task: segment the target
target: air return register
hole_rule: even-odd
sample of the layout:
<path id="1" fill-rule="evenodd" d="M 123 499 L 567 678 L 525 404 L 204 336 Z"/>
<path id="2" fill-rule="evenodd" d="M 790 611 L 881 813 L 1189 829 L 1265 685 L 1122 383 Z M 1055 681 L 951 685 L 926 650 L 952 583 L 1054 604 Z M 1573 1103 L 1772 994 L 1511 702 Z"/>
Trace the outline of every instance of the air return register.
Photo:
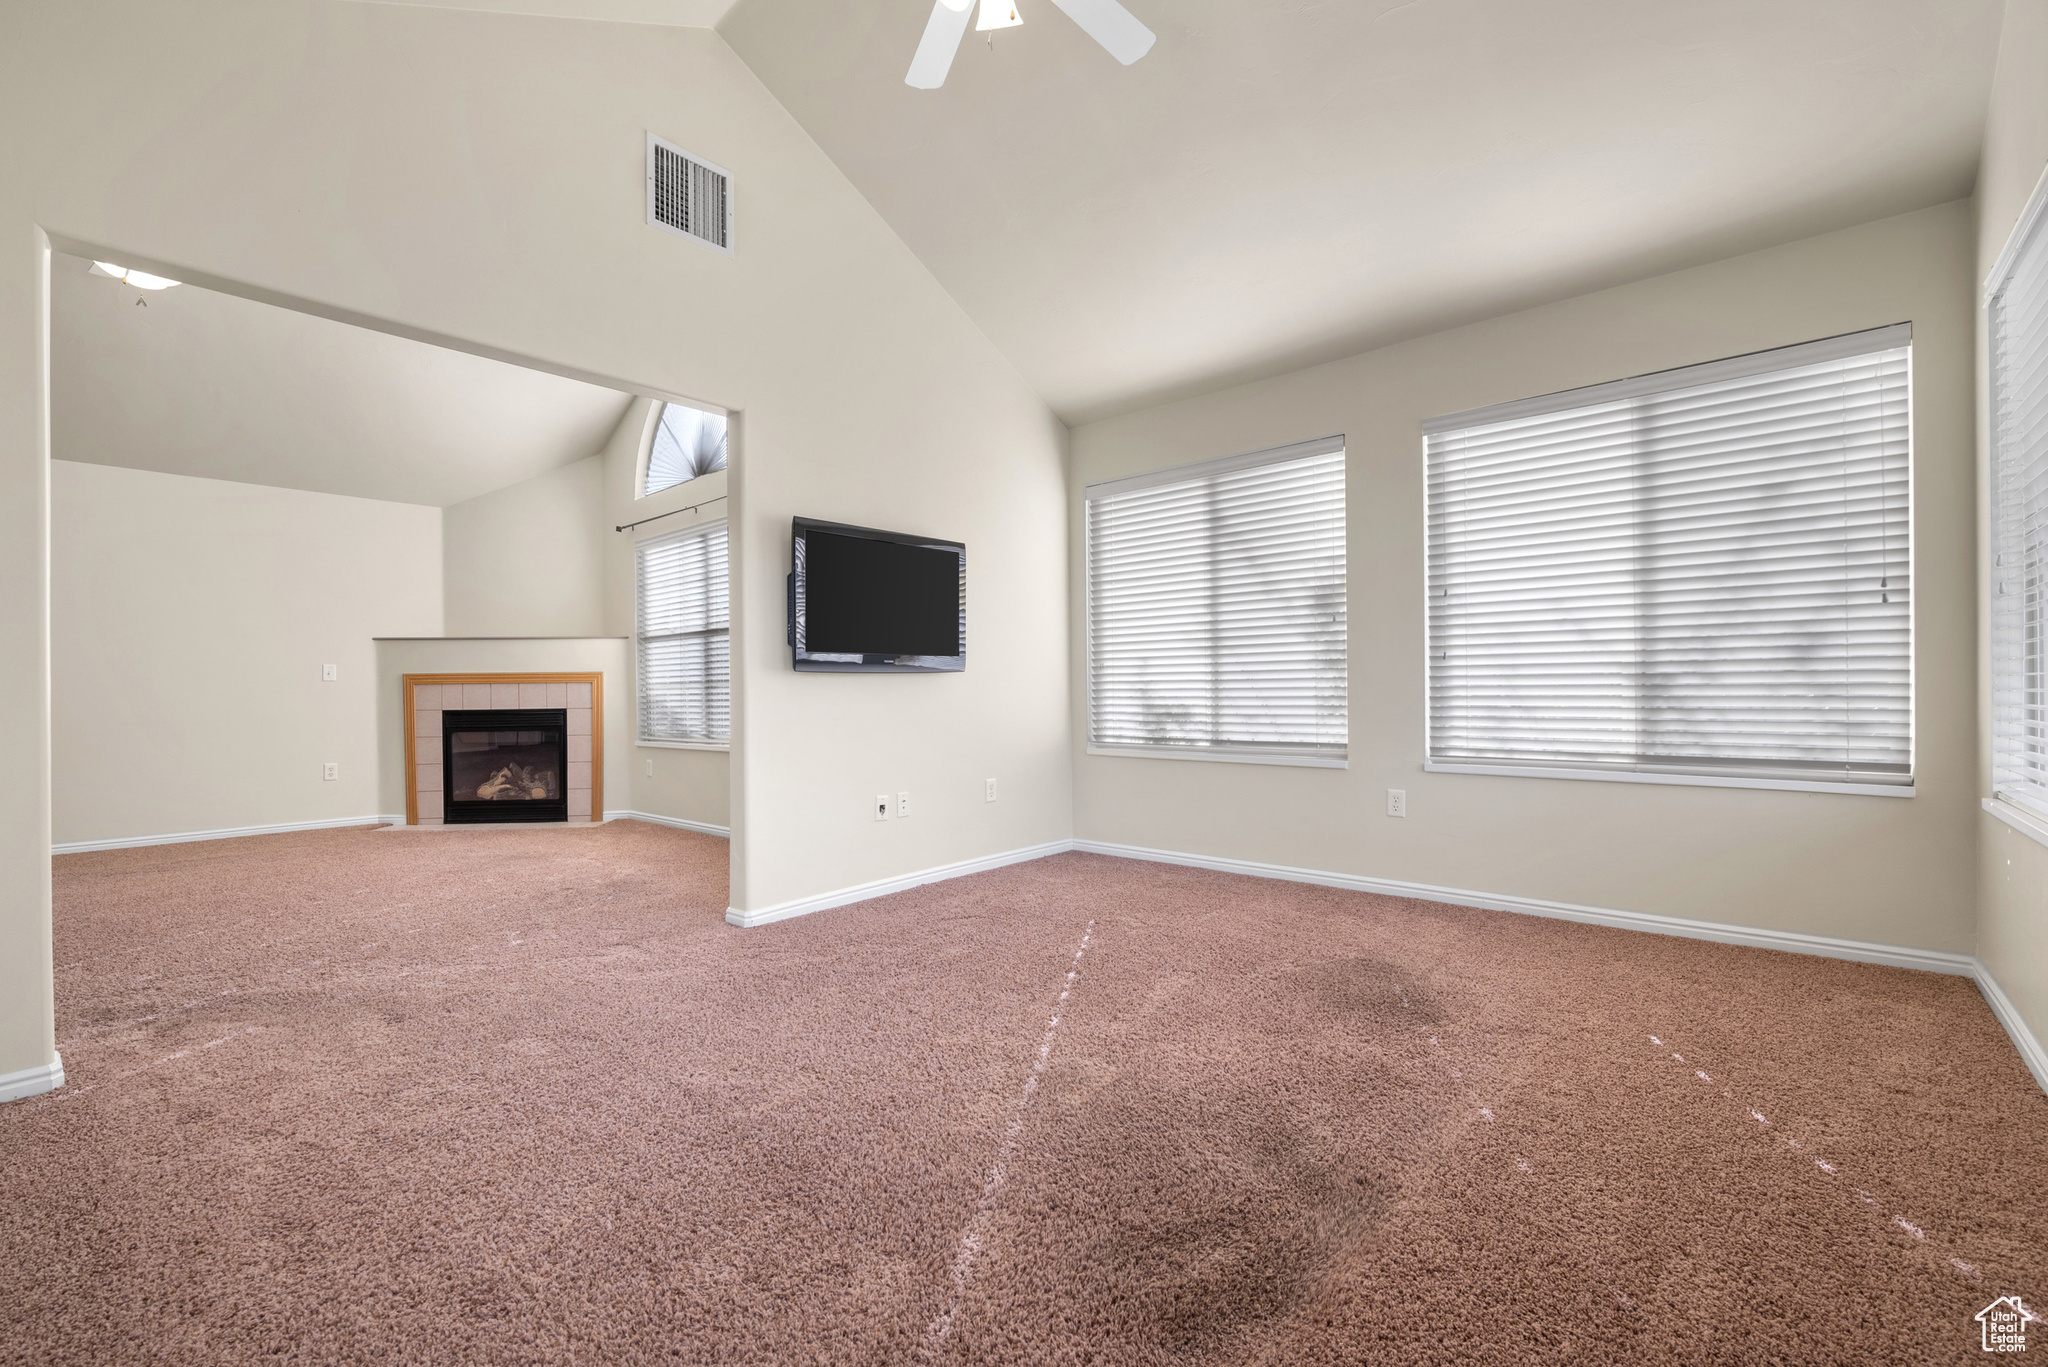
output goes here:
<path id="1" fill-rule="evenodd" d="M 731 173 L 649 133 L 647 140 L 647 223 L 732 255 L 732 194 Z"/>

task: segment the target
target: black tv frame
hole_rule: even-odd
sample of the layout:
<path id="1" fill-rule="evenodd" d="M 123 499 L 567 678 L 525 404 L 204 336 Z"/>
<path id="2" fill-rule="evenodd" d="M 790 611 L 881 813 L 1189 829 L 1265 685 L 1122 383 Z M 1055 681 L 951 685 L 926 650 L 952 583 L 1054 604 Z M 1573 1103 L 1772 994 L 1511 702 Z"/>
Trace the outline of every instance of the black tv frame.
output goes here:
<path id="1" fill-rule="evenodd" d="M 964 671 L 966 664 L 966 551 L 963 543 L 797 516 L 792 518 L 791 569 L 787 579 L 787 639 L 792 651 L 793 668 L 800 672 L 874 673 L 948 673 Z M 805 533 L 814 529 L 841 535 L 854 536 L 955 553 L 960 558 L 959 623 L 960 654 L 950 657 L 870 654 L 857 657 L 840 653 L 812 654 L 804 648 L 805 583 L 804 579 Z"/>

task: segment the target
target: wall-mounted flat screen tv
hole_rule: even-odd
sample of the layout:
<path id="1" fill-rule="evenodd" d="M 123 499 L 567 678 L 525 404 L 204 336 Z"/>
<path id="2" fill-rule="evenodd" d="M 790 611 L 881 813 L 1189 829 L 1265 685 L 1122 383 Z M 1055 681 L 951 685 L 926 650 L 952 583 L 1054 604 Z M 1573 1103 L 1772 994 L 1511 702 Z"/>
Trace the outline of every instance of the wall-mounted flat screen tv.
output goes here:
<path id="1" fill-rule="evenodd" d="M 965 668 L 965 546 L 961 543 L 796 517 L 792 529 L 792 570 L 788 580 L 789 637 L 795 670 L 823 672 L 958 672 Z"/>

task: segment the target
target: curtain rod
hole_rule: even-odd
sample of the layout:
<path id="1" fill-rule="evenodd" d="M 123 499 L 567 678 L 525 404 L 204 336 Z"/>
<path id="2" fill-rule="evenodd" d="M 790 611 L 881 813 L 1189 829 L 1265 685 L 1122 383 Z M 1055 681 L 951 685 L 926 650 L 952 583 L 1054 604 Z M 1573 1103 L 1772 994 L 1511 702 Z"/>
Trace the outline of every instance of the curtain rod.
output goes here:
<path id="1" fill-rule="evenodd" d="M 720 495 L 694 505 L 690 505 L 634 522 L 615 526 L 615 532 L 622 532 L 645 523 L 686 512 L 692 512 L 713 502 L 725 500 L 728 496 Z"/>

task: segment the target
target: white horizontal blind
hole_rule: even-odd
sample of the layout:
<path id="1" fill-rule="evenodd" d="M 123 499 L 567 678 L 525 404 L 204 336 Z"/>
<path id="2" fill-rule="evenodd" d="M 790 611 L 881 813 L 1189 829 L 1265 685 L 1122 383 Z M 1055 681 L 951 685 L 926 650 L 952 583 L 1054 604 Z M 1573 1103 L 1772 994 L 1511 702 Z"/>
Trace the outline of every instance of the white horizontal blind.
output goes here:
<path id="1" fill-rule="evenodd" d="M 1347 746 L 1344 451 L 1340 437 L 1089 486 L 1086 495 L 1089 741 L 1094 749 L 1341 762 Z"/>
<path id="2" fill-rule="evenodd" d="M 2037 202 L 2023 219 L 2001 270 L 1992 280 L 1987 312 L 1990 345 L 1991 569 L 1992 675 L 1995 791 L 2003 798 L 2048 814 L 2048 680 L 2044 680 L 2044 611 L 2048 611 L 2048 241 L 2047 214 Z"/>
<path id="3" fill-rule="evenodd" d="M 640 542 L 636 548 L 638 720 L 642 742 L 725 742 L 729 736 L 729 603 L 726 523 L 720 521 Z"/>
<path id="4" fill-rule="evenodd" d="M 1433 763 L 1636 771 L 1829 782 L 1909 784 L 1912 761 L 1909 547 L 1909 330 L 1904 325 L 1435 420 L 1427 430 L 1429 753 Z"/>

